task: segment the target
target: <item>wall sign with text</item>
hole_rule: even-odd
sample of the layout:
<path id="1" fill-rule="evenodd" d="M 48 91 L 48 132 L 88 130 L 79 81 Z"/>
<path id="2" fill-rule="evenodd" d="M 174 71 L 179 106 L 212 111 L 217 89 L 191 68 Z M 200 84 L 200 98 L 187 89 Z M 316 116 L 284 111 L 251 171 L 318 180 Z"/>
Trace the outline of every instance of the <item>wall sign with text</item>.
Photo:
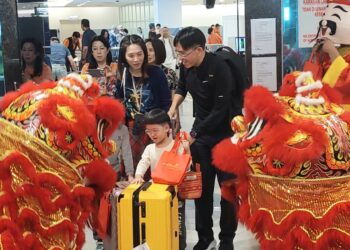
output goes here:
<path id="1" fill-rule="evenodd" d="M 319 25 L 319 23 L 326 8 L 327 0 L 298 0 L 298 38 L 299 48 L 306 48 L 314 46 L 312 40 L 316 37 Z"/>

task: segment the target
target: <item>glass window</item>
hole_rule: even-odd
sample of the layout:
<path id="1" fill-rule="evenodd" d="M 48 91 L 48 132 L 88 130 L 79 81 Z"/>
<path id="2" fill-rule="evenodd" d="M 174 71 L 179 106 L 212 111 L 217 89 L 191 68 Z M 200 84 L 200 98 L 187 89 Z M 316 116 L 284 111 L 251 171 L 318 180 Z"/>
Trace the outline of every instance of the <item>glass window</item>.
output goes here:
<path id="1" fill-rule="evenodd" d="M 312 39 L 316 37 L 318 22 L 320 18 L 321 20 L 320 13 L 316 12 L 315 11 L 314 15 L 307 16 L 310 11 L 305 11 L 305 13 L 299 13 L 299 9 L 304 7 L 299 5 L 302 1 L 287 0 L 283 0 L 282 3 L 283 43 L 283 73 L 284 75 L 293 71 L 299 70 L 303 70 L 303 66 L 306 60 L 308 60 L 310 56 L 313 43 Z M 313 16 L 309 22 L 307 26 L 312 27 L 311 30 L 305 29 L 305 27 L 299 27 L 299 19 L 301 24 L 305 18 L 307 19 L 311 17 Z M 322 9 L 325 5 L 324 1 L 315 1 L 315 3 L 310 3 L 318 8 L 317 9 Z M 315 7 L 309 7 L 315 10 Z M 303 14 L 304 16 L 299 16 Z"/>
<path id="2" fill-rule="evenodd" d="M 150 22 L 154 22 L 153 11 L 153 5 L 152 0 L 148 0 L 140 3 L 131 4 L 122 6 L 119 11 L 120 15 L 120 23 L 124 25 L 124 27 L 128 29 L 129 30 L 129 34 L 136 33 L 139 26 L 142 28 L 144 35 L 148 32 L 148 25 Z"/>

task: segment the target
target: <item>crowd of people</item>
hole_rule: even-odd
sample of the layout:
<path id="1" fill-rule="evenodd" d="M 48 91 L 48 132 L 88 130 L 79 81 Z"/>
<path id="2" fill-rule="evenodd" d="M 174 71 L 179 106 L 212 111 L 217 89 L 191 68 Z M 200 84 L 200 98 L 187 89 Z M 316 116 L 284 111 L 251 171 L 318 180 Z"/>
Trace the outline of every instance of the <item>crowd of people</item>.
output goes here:
<path id="1" fill-rule="evenodd" d="M 205 50 L 206 38 L 198 28 L 190 27 L 184 28 L 173 37 L 166 26 L 150 24 L 149 38 L 144 38 L 141 27 L 136 34 L 127 35 L 128 31 L 121 26 L 114 27 L 112 31 L 102 30 L 100 36 L 91 30 L 89 20 L 83 18 L 81 25 L 83 31 L 81 44 L 79 32 L 75 32 L 60 45 L 58 38 L 51 38 L 51 52 L 55 52 L 57 56 L 51 55 L 51 67 L 45 64 L 42 45 L 34 39 L 24 40 L 21 46 L 24 80 L 32 80 L 39 83 L 49 80 L 58 80 L 70 70 L 77 71 L 73 58 L 77 49 L 81 49 L 81 73 L 87 73 L 93 76 L 100 86 L 100 94 L 119 99 L 124 104 L 126 115 L 125 121 L 111 136 L 119 145 L 119 151 L 108 159 L 120 177 L 131 183 L 139 183 L 150 179 L 150 174 L 162 151 L 171 149 L 174 141 L 170 135 L 180 131 L 179 107 L 188 92 L 192 95 L 195 106 L 195 121 L 189 136 L 187 149 L 192 155 L 194 163 L 200 163 L 203 176 L 203 196 L 195 201 L 196 211 L 196 228 L 199 240 L 194 249 L 208 249 L 216 245 L 212 229 L 213 197 L 215 175 L 219 177 L 219 182 L 233 176 L 226 176 L 216 170 L 211 163 L 211 149 L 223 138 L 231 135 L 228 101 L 231 89 L 229 81 L 233 77 L 225 62 Z M 221 228 L 219 249 L 233 249 L 233 240 L 237 224 L 235 209 L 235 201 L 226 201 L 222 198 L 221 203 L 222 209 L 220 223 Z M 186 249 L 186 231 L 184 219 L 185 201 L 179 200 L 179 213 L 181 214 L 180 249 Z M 208 78 L 208 64 L 215 64 L 215 75 Z M 113 60 L 112 47 L 119 46 L 117 60 Z M 69 62 L 66 68 L 66 58 Z"/>
<path id="2" fill-rule="evenodd" d="M 51 54 L 49 62 L 45 56 L 42 45 L 37 40 L 29 38 L 22 41 L 21 48 L 23 81 L 31 80 L 39 84 L 48 80 L 58 80 L 70 71 L 78 71 L 73 60 L 77 49 L 81 50 L 81 73 L 91 74 L 100 85 L 100 95 L 107 96 L 120 100 L 125 108 L 125 121 L 110 137 L 117 142 L 119 149 L 117 153 L 110 156 L 109 161 L 115 171 L 119 173 L 118 177 L 129 183 L 141 183 L 150 179 L 152 171 L 163 152 L 171 150 L 174 144 L 173 134 L 177 133 L 181 128 L 179 109 L 188 93 L 192 96 L 194 104 L 194 121 L 187 141 L 183 145 L 185 151 L 190 153 L 194 164 L 199 163 L 202 173 L 202 197 L 195 200 L 195 226 L 198 236 L 198 241 L 193 250 L 213 249 L 217 246 L 213 230 L 213 198 L 215 179 L 217 178 L 220 186 L 223 182 L 234 180 L 235 176 L 219 171 L 212 163 L 212 150 L 223 139 L 232 136 L 231 123 L 231 97 L 237 86 L 233 86 L 235 76 L 224 59 L 206 50 L 206 44 L 223 44 L 219 23 L 208 28 L 208 39 L 199 28 L 191 27 L 182 28 L 173 38 L 166 26 L 150 23 L 147 39 L 140 26 L 137 30 L 137 34 L 128 34 L 128 30 L 121 25 L 113 27 L 110 31 L 104 29 L 98 36 L 90 27 L 89 19 L 82 19 L 81 26 L 83 31 L 81 44 L 79 32 L 75 32 L 61 44 L 57 38 L 51 38 Z M 323 71 L 320 77 L 329 85 L 342 93 L 345 106 L 349 110 L 349 91 L 346 84 L 349 80 L 348 74 L 349 50 L 348 42 L 342 35 L 337 41 L 342 45 L 337 48 L 331 40 L 325 37 L 317 40 L 313 50 L 327 56 L 322 63 Z M 234 250 L 233 241 L 237 227 L 237 212 L 238 201 L 236 197 L 229 200 L 220 197 L 221 214 L 218 250 Z M 185 200 L 179 200 L 180 226 L 180 249 L 186 249 L 186 229 L 184 221 Z M 243 110 L 236 110 L 237 115 Z"/>

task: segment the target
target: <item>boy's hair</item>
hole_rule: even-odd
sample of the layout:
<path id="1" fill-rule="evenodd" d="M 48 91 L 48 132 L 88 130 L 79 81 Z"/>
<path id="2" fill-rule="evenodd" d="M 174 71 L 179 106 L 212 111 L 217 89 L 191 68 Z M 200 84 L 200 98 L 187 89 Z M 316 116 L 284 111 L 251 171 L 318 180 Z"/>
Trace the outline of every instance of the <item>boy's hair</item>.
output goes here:
<path id="1" fill-rule="evenodd" d="M 186 50 L 196 46 L 201 46 L 199 47 L 205 48 L 206 40 L 205 36 L 202 31 L 197 28 L 190 26 L 185 28 L 184 28 L 177 33 L 174 39 L 174 46 L 177 46 L 178 42 L 181 45 L 184 50 Z"/>
<path id="2" fill-rule="evenodd" d="M 166 123 L 170 125 L 170 118 L 168 114 L 163 110 L 158 108 L 154 109 L 153 109 L 145 114 L 144 123 L 145 125 L 156 124 L 162 124 Z"/>

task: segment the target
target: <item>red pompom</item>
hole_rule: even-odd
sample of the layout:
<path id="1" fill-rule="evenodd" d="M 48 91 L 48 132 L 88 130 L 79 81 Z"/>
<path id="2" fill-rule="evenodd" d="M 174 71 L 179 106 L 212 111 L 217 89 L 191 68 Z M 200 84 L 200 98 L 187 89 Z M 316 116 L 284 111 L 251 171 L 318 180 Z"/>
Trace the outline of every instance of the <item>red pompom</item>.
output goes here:
<path id="1" fill-rule="evenodd" d="M 114 131 L 124 119 L 125 117 L 125 110 L 123 105 L 117 100 L 113 99 L 109 97 L 104 97 L 104 96 L 94 100 L 91 107 L 93 111 L 99 119 L 103 119 L 107 122 L 107 126 L 105 128 L 104 133 L 107 138 L 109 138 Z"/>
<path id="2" fill-rule="evenodd" d="M 245 92 L 244 106 L 245 114 L 245 123 L 249 123 L 256 119 L 256 117 L 262 118 L 264 120 L 268 120 L 272 122 L 280 117 L 281 114 L 283 114 L 283 109 L 281 106 L 268 89 L 262 86 L 254 86 Z"/>
<path id="3" fill-rule="evenodd" d="M 115 185 L 117 175 L 114 169 L 105 161 L 101 159 L 100 160 L 96 160 L 91 162 L 84 166 L 85 170 L 83 174 L 88 180 L 88 186 L 90 186 L 94 188 L 98 197 L 101 197 L 102 194 L 107 191 L 111 190 Z"/>
<path id="4" fill-rule="evenodd" d="M 222 141 L 217 145 L 214 148 L 212 152 L 213 158 L 213 165 L 225 172 L 231 173 L 237 176 L 247 175 L 246 174 L 248 170 L 248 165 L 247 160 L 244 154 L 237 144 L 233 144 L 231 141 L 231 137 Z"/>

